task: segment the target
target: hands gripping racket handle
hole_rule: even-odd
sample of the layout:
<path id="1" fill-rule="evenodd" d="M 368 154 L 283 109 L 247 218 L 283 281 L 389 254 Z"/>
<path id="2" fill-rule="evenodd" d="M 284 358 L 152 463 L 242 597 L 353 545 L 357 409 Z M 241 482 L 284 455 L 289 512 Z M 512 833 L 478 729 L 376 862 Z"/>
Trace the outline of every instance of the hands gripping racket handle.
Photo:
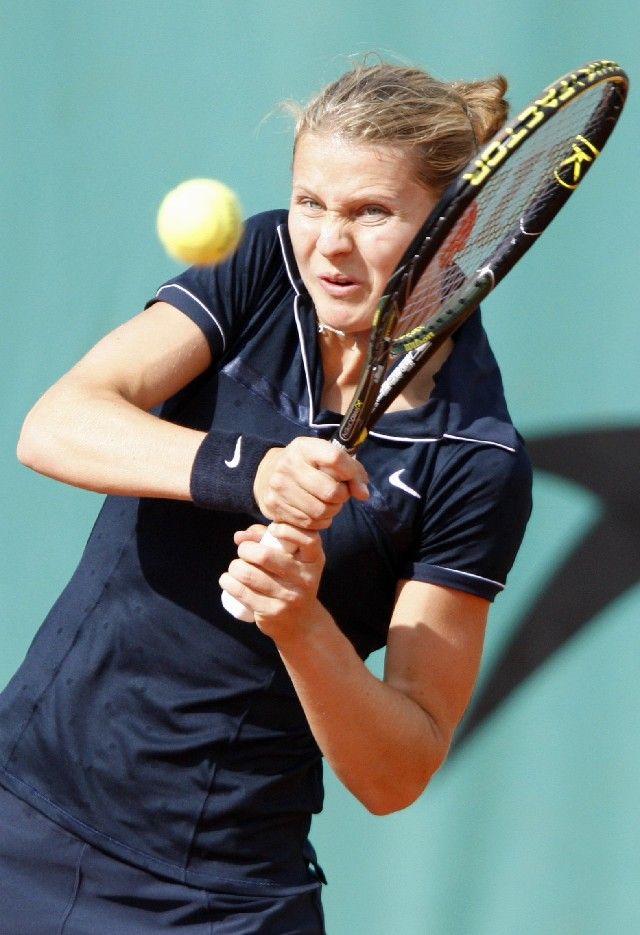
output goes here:
<path id="1" fill-rule="evenodd" d="M 221 593 L 221 602 L 226 611 L 237 619 L 246 622 L 254 622 L 255 618 L 254 613 L 236 598 L 223 590 Z M 262 537 L 260 543 L 273 550 L 289 552 L 292 555 L 296 550 L 296 545 L 290 542 L 283 542 L 274 535 L 272 531 L 272 526 L 269 526 Z M 346 450 L 344 445 L 339 441 L 337 437 L 332 438 L 332 444 L 341 449 Z"/>
<path id="2" fill-rule="evenodd" d="M 226 611 L 237 619 L 246 622 L 254 622 L 255 618 L 254 613 L 236 598 L 223 590 L 221 594 L 221 602 Z M 278 551 L 286 551 L 286 546 L 272 534 L 269 527 L 261 539 L 261 544 Z"/>

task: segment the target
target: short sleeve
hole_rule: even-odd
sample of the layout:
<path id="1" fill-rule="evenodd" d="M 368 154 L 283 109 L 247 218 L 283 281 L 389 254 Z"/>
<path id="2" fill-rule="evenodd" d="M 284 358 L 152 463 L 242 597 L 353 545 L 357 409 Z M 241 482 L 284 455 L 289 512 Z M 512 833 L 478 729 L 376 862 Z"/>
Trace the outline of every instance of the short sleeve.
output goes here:
<path id="1" fill-rule="evenodd" d="M 443 448 L 438 468 L 428 493 L 413 556 L 404 570 L 403 577 L 454 588 L 492 600 L 503 589 L 521 543 L 531 511 L 532 470 L 526 451 L 522 445 L 514 452 L 495 446 L 455 443 Z"/>
<path id="2" fill-rule="evenodd" d="M 286 223 L 287 211 L 271 211 L 252 217 L 246 222 L 244 234 L 237 250 L 229 259 L 215 266 L 193 266 L 161 286 L 146 307 L 158 301 L 164 301 L 182 311 L 200 327 L 208 340 L 214 359 L 220 359 L 231 344 L 236 333 L 273 276 L 273 271 L 281 268 L 282 262 L 277 229 L 280 223 Z"/>

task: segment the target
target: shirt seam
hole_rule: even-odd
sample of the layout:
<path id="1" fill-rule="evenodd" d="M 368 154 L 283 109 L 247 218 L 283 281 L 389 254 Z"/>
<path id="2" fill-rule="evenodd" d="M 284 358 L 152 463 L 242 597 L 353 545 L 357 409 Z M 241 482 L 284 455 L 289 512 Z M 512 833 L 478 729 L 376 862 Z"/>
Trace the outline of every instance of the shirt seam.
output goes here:
<path id="1" fill-rule="evenodd" d="M 168 289 L 176 289 L 182 292 L 201 308 L 209 317 L 217 327 L 220 334 L 222 345 L 222 352 L 224 353 L 226 349 L 226 337 L 223 328 L 211 310 L 195 295 L 179 283 L 172 282 L 164 285 L 159 288 L 156 293 L 156 298 L 159 298 L 161 291 Z"/>
<path id="2" fill-rule="evenodd" d="M 2 765 L 5 769 L 25 735 L 42 699 L 49 691 L 57 678 L 62 667 L 75 646 L 81 631 L 84 627 L 102 598 L 124 554 L 136 532 L 134 527 L 130 535 L 124 540 L 111 569 L 109 573 L 104 579 L 98 595 L 89 607 L 77 627 L 68 648 L 61 658 L 59 663 L 42 689 L 32 701 L 31 708 Z"/>
<path id="3" fill-rule="evenodd" d="M 196 875 L 197 871 L 189 871 L 188 868 L 164 859 L 126 844 L 119 839 L 99 830 L 92 825 L 76 817 L 29 783 L 26 782 L 4 767 L 2 767 L 2 772 L 14 783 L 28 791 L 34 798 L 46 803 L 55 811 L 67 819 L 71 825 L 84 829 L 93 836 L 109 842 L 126 852 L 144 859 L 144 861 L 177 871 L 185 882 L 189 873 Z M 276 882 L 265 880 L 252 879 L 250 884 L 266 888 L 281 886 Z M 245 882 L 218 874 L 219 881 L 234 884 Z"/>

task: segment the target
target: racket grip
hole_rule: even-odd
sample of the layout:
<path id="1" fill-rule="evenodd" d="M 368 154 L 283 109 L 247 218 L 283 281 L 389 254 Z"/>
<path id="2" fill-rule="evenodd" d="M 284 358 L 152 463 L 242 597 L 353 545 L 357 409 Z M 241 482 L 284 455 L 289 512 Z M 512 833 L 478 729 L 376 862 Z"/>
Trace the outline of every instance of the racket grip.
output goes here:
<path id="1" fill-rule="evenodd" d="M 246 622 L 254 622 L 255 618 L 253 612 L 244 605 L 236 598 L 223 590 L 221 593 L 221 602 L 225 610 L 234 617 L 239 620 Z M 268 527 L 261 540 L 261 544 L 266 546 L 275 550 L 283 551 L 285 547 L 270 531 Z"/>

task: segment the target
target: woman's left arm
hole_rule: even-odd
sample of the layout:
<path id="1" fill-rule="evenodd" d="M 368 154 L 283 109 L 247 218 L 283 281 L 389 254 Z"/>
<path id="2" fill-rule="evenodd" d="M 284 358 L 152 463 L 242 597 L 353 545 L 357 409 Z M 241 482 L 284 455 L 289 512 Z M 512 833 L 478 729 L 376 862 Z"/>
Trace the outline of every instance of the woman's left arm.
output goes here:
<path id="1" fill-rule="evenodd" d="M 489 605 L 484 599 L 455 590 L 415 581 L 400 583 L 389 632 L 383 681 L 372 674 L 315 595 L 324 560 L 319 535 L 281 526 L 280 533 L 296 534 L 298 550 L 295 556 L 263 550 L 257 533 L 239 534 L 239 556 L 221 582 L 257 612 L 258 626 L 273 638 L 291 678 L 318 745 L 341 781 L 374 814 L 387 814 L 408 806 L 419 796 L 446 757 L 455 730 L 469 702 L 479 669 Z"/>

